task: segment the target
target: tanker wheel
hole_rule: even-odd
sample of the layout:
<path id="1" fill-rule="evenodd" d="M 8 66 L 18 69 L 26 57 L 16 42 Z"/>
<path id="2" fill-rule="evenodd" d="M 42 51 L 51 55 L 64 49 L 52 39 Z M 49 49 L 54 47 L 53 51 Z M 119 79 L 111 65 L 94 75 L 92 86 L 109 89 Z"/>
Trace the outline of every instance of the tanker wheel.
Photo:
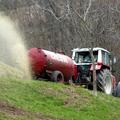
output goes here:
<path id="1" fill-rule="evenodd" d="M 98 73 L 97 74 L 97 84 L 98 90 L 102 91 L 107 94 L 112 94 L 113 89 L 111 88 L 113 88 L 112 85 L 112 81 L 111 72 L 109 70 L 105 69 L 103 70 Z"/>
<path id="2" fill-rule="evenodd" d="M 52 74 L 52 75 L 51 79 L 55 82 L 65 83 L 64 82 L 64 77 L 62 73 L 63 72 L 58 71 L 54 71 Z"/>

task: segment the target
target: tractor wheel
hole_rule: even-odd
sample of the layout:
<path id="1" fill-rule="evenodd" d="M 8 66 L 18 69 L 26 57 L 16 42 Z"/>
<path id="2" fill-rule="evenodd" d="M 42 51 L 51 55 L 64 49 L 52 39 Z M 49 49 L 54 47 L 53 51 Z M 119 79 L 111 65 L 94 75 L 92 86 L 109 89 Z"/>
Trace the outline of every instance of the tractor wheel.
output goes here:
<path id="1" fill-rule="evenodd" d="M 107 94 L 112 94 L 113 90 L 112 81 L 111 72 L 109 70 L 105 69 L 101 71 L 97 74 L 97 84 L 98 90 L 102 91 Z"/>
<path id="2" fill-rule="evenodd" d="M 63 72 L 58 71 L 54 71 L 52 74 L 51 78 L 54 82 L 58 82 L 63 83 L 64 81 L 64 77 L 62 73 Z"/>
<path id="3" fill-rule="evenodd" d="M 120 82 L 119 82 L 116 88 L 115 95 L 113 96 L 120 97 Z"/>

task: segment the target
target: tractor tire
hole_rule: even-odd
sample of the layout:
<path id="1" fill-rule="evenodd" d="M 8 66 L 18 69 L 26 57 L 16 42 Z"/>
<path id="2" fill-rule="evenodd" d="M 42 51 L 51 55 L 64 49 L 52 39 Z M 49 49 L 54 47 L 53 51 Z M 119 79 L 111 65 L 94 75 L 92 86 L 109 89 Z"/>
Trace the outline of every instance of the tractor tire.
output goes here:
<path id="1" fill-rule="evenodd" d="M 116 88 L 114 96 L 119 97 L 120 97 L 120 82 L 119 82 Z"/>
<path id="2" fill-rule="evenodd" d="M 98 90 L 102 91 L 107 94 L 112 94 L 113 90 L 112 80 L 111 73 L 108 69 L 105 69 L 103 70 L 98 73 L 97 74 L 97 86 Z"/>
<path id="3" fill-rule="evenodd" d="M 65 83 L 64 82 L 64 77 L 62 73 L 63 72 L 58 71 L 54 71 L 52 74 L 51 79 L 55 82 Z"/>

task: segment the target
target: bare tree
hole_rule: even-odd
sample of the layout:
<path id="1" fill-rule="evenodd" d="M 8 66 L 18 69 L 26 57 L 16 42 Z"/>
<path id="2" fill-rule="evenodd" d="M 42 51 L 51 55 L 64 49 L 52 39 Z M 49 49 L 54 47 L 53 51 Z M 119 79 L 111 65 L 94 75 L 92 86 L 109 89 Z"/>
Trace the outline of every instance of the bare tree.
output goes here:
<path id="1" fill-rule="evenodd" d="M 26 42 L 29 48 L 30 47 L 40 47 L 55 51 L 57 49 L 61 49 L 65 51 L 66 53 L 70 55 L 70 52 L 72 48 L 79 47 L 91 47 L 91 42 L 93 42 L 95 47 L 97 46 L 102 47 L 109 50 L 113 52 L 118 59 L 118 63 L 116 65 L 117 77 L 118 75 L 120 79 L 120 72 L 119 68 L 120 62 L 119 63 L 120 56 L 119 52 L 120 48 L 119 49 L 120 41 L 120 24 L 119 26 L 120 20 L 120 1 L 118 0 L 83 0 L 78 0 L 74 1 L 70 0 L 6 0 L 0 2 L 0 9 L 8 15 L 17 23 L 18 23 L 21 29 L 24 33 L 26 38 Z"/>

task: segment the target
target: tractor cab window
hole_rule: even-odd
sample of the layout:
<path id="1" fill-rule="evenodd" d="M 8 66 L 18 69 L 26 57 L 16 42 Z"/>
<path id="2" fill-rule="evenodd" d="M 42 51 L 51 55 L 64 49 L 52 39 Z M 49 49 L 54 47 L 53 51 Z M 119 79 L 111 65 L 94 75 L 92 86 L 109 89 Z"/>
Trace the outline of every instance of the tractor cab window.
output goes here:
<path id="1" fill-rule="evenodd" d="M 110 54 L 108 52 L 102 51 L 102 60 L 103 64 L 108 65 L 110 65 Z"/>
<path id="2" fill-rule="evenodd" d="M 105 63 L 105 51 L 102 51 L 102 61 L 104 65 Z"/>
<path id="3" fill-rule="evenodd" d="M 110 56 L 106 51 L 105 57 L 106 55 L 106 64 L 109 65 L 110 65 Z"/>
<path id="4" fill-rule="evenodd" d="M 86 52 L 76 52 L 75 57 L 74 59 L 76 63 L 91 63 L 92 61 L 91 56 L 89 51 L 84 51 Z M 97 62 L 98 58 L 98 51 L 94 51 L 93 53 L 95 61 Z"/>

